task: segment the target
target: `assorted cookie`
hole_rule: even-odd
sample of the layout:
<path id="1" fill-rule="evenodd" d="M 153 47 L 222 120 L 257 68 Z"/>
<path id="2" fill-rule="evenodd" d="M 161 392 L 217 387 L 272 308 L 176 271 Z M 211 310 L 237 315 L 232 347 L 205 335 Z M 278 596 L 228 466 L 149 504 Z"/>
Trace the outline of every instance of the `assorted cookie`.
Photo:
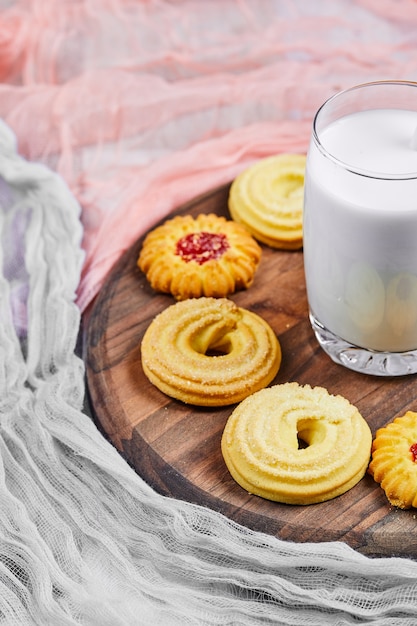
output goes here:
<path id="1" fill-rule="evenodd" d="M 235 222 L 213 214 L 202 214 L 194 218 L 190 215 L 178 216 L 168 220 L 150 232 L 145 239 L 137 262 L 138 266 L 145 274 L 151 286 L 155 291 L 172 294 L 177 300 L 202 297 L 224 297 L 239 290 L 248 288 L 252 283 L 261 258 L 261 248 L 245 227 Z"/>
<path id="2" fill-rule="evenodd" d="M 368 466 L 372 441 L 370 428 L 355 406 L 349 403 L 344 397 L 331 395 L 323 387 L 302 386 L 295 382 L 269 387 L 249 396 L 236 407 L 226 423 L 221 442 L 222 453 L 228 469 L 235 481 L 251 494 L 282 503 L 298 505 L 307 505 L 326 501 L 344 493 L 358 483 L 364 475 Z"/>
<path id="3" fill-rule="evenodd" d="M 239 174 L 231 185 L 228 202 L 230 214 L 235 221 L 243 224 L 256 239 L 273 248 L 286 249 L 300 249 L 303 244 L 302 217 L 303 217 L 304 181 L 306 158 L 305 154 L 280 154 L 259 161 Z"/>
<path id="4" fill-rule="evenodd" d="M 148 326 L 141 345 L 143 370 L 148 379 L 164 393 L 181 401 L 199 406 L 222 406 L 239 402 L 250 394 L 266 386 L 275 378 L 281 364 L 281 347 L 275 334 L 267 322 L 253 312 L 239 307 L 229 299 L 201 297 L 178 302 L 164 309 Z"/>
<path id="5" fill-rule="evenodd" d="M 407 411 L 403 416 L 395 418 L 391 423 L 377 430 L 372 446 L 372 459 L 369 465 L 368 471 L 379 484 L 384 491 L 388 500 L 392 505 L 402 509 L 408 509 L 412 507 L 417 507 L 417 412 Z"/>

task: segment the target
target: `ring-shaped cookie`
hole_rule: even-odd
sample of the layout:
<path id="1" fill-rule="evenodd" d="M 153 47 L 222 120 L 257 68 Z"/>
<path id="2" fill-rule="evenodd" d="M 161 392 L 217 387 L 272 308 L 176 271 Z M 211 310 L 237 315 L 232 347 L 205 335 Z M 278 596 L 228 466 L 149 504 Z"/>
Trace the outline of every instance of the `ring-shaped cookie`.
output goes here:
<path id="1" fill-rule="evenodd" d="M 302 217 L 304 201 L 304 183 L 306 156 L 301 154 L 281 154 L 265 158 L 255 163 L 239 174 L 232 183 L 228 201 L 229 210 L 233 220 L 244 225 L 256 239 L 274 248 L 293 249 L 301 249 L 303 242 Z"/>
<path id="2" fill-rule="evenodd" d="M 323 387 L 300 386 L 296 383 L 286 383 L 261 390 L 242 401 L 234 410 L 226 423 L 221 442 L 222 453 L 226 464 L 234 480 L 248 492 L 270 500 L 288 504 L 305 505 L 326 501 L 339 495 L 351 488 L 364 476 L 369 462 L 372 436 L 368 425 L 356 408 L 343 397 L 330 395 Z"/>
<path id="3" fill-rule="evenodd" d="M 268 385 L 277 374 L 281 361 L 281 349 L 277 337 L 266 321 L 252 312 L 239 307 L 233 301 L 223 298 L 202 298 L 181 301 L 167 308 L 155 318 L 145 332 L 142 343 L 142 366 L 145 374 L 152 383 L 165 394 L 189 404 L 204 406 L 221 406 L 239 402 L 250 394 Z"/>

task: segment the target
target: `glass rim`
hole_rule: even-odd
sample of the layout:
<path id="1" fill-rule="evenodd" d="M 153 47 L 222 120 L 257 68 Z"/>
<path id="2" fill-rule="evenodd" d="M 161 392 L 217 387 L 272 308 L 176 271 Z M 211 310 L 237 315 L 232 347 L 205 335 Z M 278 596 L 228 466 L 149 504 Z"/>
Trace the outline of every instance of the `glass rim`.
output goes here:
<path id="1" fill-rule="evenodd" d="M 348 93 L 358 90 L 370 87 L 389 86 L 400 86 L 417 88 L 417 82 L 405 80 L 381 80 L 362 83 L 353 86 L 337 92 L 325 100 L 314 115 L 312 129 L 312 136 L 316 146 L 323 155 L 340 167 L 352 173 L 368 178 L 393 181 L 398 180 L 408 180 L 417 179 L 417 171 L 415 171 L 399 174 L 394 174 L 382 172 L 377 172 L 370 170 L 353 166 L 335 156 L 326 149 L 321 142 L 319 136 L 317 129 L 317 125 L 320 115 L 326 107 L 334 101 Z"/>

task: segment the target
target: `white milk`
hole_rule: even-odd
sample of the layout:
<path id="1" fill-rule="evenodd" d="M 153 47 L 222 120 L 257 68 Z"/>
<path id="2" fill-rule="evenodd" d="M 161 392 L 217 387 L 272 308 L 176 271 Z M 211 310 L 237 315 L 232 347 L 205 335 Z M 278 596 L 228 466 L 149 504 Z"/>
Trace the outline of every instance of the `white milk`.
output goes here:
<path id="1" fill-rule="evenodd" d="M 335 162 L 321 151 L 313 139 L 310 145 L 306 171 L 304 221 L 304 254 L 309 305 L 314 317 L 327 329 L 351 344 L 375 350 L 398 352 L 417 349 L 417 151 L 413 147 L 413 138 L 417 125 L 417 112 L 394 109 L 381 109 L 351 114 L 333 123 L 318 134 L 321 144 L 328 153 L 346 165 Z M 368 170 L 368 176 L 350 172 L 349 167 L 356 169 Z M 393 180 L 384 179 L 385 173 L 404 177 Z"/>

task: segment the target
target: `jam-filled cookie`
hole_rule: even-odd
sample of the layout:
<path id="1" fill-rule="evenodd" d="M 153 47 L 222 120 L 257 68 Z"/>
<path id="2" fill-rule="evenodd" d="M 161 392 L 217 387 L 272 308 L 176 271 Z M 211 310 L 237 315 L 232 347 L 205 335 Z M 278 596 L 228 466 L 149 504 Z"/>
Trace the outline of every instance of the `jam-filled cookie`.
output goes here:
<path id="1" fill-rule="evenodd" d="M 377 430 L 372 446 L 372 458 L 368 471 L 385 492 L 388 500 L 391 504 L 402 509 L 417 508 L 417 412 L 407 411 L 403 416 L 395 418 L 391 423 Z"/>
<path id="2" fill-rule="evenodd" d="M 150 232 L 145 239 L 137 262 L 139 267 L 145 274 L 151 286 L 155 291 L 172 294 L 177 300 L 182 300 L 204 296 L 209 297 L 224 297 L 238 290 L 248 288 L 252 283 L 261 258 L 261 248 L 245 227 L 232 221 L 214 214 L 201 214 L 194 218 L 190 215 L 176 216 Z"/>

